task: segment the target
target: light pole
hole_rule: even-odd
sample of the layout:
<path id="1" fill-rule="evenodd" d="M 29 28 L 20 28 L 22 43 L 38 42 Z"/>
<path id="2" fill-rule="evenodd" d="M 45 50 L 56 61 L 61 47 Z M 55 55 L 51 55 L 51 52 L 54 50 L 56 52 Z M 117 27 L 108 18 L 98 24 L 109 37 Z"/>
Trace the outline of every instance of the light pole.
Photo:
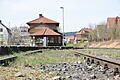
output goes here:
<path id="1" fill-rule="evenodd" d="M 61 10 L 62 8 L 62 12 L 63 24 L 63 32 L 62 37 L 63 35 L 62 44 L 64 47 L 64 7 L 60 7 Z"/>

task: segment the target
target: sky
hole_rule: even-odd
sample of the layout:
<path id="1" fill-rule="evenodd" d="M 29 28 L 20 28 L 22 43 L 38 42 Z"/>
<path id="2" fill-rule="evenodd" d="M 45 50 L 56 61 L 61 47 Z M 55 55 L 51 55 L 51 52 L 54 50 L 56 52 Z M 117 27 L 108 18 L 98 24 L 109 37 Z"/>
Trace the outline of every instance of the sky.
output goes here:
<path id="1" fill-rule="evenodd" d="M 64 26 L 65 32 L 69 32 L 78 31 L 82 28 L 89 28 L 90 25 L 95 25 L 100 24 L 106 21 L 108 17 L 113 17 L 120 16 L 120 0 L 0 0 L 0 20 L 2 20 L 2 23 L 9 27 L 13 27 L 17 26 L 17 27 L 26 25 L 27 27 L 28 25 L 26 23 L 39 17 L 39 14 L 44 14 L 42 15 L 48 18 L 56 21 L 60 23 L 60 26 L 61 32 L 63 27 L 62 23 L 63 19 L 62 18 L 62 11 L 60 8 L 61 6 L 64 7 Z"/>

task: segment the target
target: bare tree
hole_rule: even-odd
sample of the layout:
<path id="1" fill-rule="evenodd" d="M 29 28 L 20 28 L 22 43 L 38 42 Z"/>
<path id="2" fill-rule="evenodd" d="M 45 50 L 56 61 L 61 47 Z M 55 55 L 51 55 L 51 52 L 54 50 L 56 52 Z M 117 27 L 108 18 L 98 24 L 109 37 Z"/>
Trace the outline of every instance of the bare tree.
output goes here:
<path id="1" fill-rule="evenodd" d="M 110 26 L 112 27 L 107 28 L 107 26 L 103 24 L 99 24 L 101 25 L 97 25 L 94 30 L 92 30 L 90 34 L 88 35 L 90 35 L 89 39 L 91 40 L 89 41 L 100 41 L 109 40 L 120 39 L 120 26 L 115 24 L 116 25 Z"/>
<path id="2" fill-rule="evenodd" d="M 23 27 L 14 27 L 10 30 L 12 30 L 13 37 L 12 35 L 13 40 L 12 38 L 13 45 L 29 45 L 30 43 L 30 39 L 28 31 L 21 29 Z"/>

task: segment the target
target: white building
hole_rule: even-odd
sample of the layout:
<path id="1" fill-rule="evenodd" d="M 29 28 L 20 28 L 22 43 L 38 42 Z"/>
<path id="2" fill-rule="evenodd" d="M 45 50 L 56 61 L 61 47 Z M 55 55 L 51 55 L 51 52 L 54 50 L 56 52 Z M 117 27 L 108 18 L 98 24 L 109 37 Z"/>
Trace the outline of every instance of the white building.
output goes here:
<path id="1" fill-rule="evenodd" d="M 1 24 L 0 25 L 0 46 L 5 45 L 7 45 L 8 41 L 8 33 L 5 27 Z"/>

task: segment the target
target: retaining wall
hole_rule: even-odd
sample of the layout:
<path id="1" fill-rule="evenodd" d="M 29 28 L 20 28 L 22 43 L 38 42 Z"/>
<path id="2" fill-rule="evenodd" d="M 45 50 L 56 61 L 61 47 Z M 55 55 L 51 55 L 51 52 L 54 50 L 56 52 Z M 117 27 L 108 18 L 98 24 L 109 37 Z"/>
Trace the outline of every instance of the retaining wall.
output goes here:
<path id="1" fill-rule="evenodd" d="M 1 46 L 0 49 L 0 55 L 8 55 L 13 53 L 16 52 L 24 51 L 35 50 L 39 49 L 39 47 L 31 47 L 19 46 L 8 46 L 10 47 L 5 46 Z"/>
<path id="2" fill-rule="evenodd" d="M 13 53 L 16 52 L 25 51 L 23 52 L 32 50 L 45 49 L 83 49 L 80 47 L 62 47 L 60 46 L 56 47 L 58 46 L 46 47 L 34 47 L 26 46 L 28 47 L 24 46 L 8 46 L 10 47 L 6 46 L 1 46 L 0 49 L 0 55 L 8 55 Z"/>

